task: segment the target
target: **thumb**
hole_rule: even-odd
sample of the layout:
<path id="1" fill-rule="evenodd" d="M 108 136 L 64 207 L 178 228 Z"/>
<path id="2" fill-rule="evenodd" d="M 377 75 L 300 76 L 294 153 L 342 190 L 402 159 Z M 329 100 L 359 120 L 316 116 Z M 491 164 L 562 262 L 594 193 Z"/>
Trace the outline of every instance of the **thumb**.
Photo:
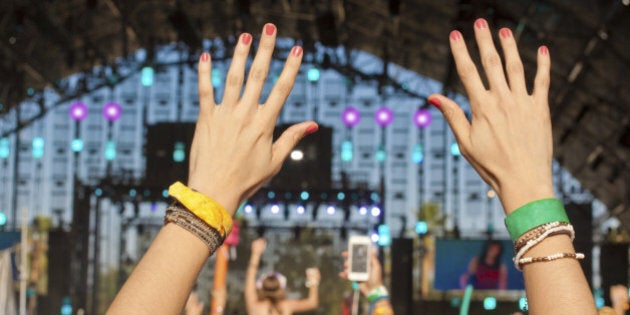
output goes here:
<path id="1" fill-rule="evenodd" d="M 285 159 L 302 138 L 307 135 L 316 132 L 318 129 L 318 125 L 313 121 L 307 121 L 293 125 L 283 132 L 281 136 L 274 142 L 272 149 L 272 163 L 276 174 L 279 171 Z"/>
<path id="2" fill-rule="evenodd" d="M 439 94 L 431 94 L 428 98 L 428 102 L 440 111 L 449 125 L 461 148 L 462 146 L 466 147 L 467 146 L 470 133 L 471 124 L 466 117 L 464 112 L 457 103 L 449 98 Z"/>

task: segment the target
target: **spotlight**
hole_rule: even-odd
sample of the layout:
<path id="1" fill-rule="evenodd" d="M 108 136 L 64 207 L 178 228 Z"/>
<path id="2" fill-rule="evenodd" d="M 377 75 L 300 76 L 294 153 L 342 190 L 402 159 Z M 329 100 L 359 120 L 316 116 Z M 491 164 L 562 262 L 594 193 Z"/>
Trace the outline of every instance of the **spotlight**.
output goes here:
<path id="1" fill-rule="evenodd" d="M 87 117 L 88 113 L 88 109 L 86 105 L 82 102 L 75 102 L 70 106 L 69 113 L 70 117 L 74 120 L 77 121 L 81 121 L 85 119 Z"/>
<path id="2" fill-rule="evenodd" d="M 290 154 L 290 158 L 295 161 L 299 161 L 303 159 L 304 155 L 303 151 L 296 149 L 297 150 L 293 150 Z"/>
<path id="3" fill-rule="evenodd" d="M 356 126 L 359 122 L 361 117 L 360 113 L 357 109 L 352 107 L 348 107 L 343 111 L 342 116 L 342 122 L 348 127 L 352 127 Z"/>
<path id="4" fill-rule="evenodd" d="M 121 105 L 115 102 L 108 102 L 110 103 L 105 104 L 103 108 L 103 115 L 108 121 L 113 122 L 119 119 L 122 113 Z"/>
<path id="5" fill-rule="evenodd" d="M 453 142 L 450 147 L 450 151 L 452 155 L 452 156 L 457 157 L 461 156 L 461 152 L 459 147 L 458 144 L 459 143 Z"/>
<path id="6" fill-rule="evenodd" d="M 73 139 L 71 142 L 71 148 L 73 152 L 81 152 L 83 149 L 84 148 L 84 144 L 82 140 L 80 139 Z"/>
<path id="7" fill-rule="evenodd" d="M 375 118 L 376 122 L 379 126 L 384 127 L 388 126 L 393 120 L 393 113 L 391 109 L 387 107 L 380 107 L 375 113 Z"/>
<path id="8" fill-rule="evenodd" d="M 379 238 L 379 235 L 377 233 L 373 232 L 370 237 L 372 242 L 374 243 L 378 242 Z"/>
<path id="9" fill-rule="evenodd" d="M 371 212 L 370 210 L 372 216 L 377 217 L 381 214 L 381 209 L 375 206 L 371 208 Z"/>
<path id="10" fill-rule="evenodd" d="M 301 200 L 305 201 L 309 199 L 310 194 L 306 191 L 302 191 L 300 194 L 300 196 Z"/>
<path id="11" fill-rule="evenodd" d="M 327 213 L 330 215 L 334 215 L 336 211 L 336 208 L 333 206 L 328 206 L 327 209 Z"/>
<path id="12" fill-rule="evenodd" d="M 279 205 L 275 204 L 273 205 L 272 205 L 270 209 L 273 214 L 275 214 L 279 213 L 280 209 Z"/>
<path id="13" fill-rule="evenodd" d="M 296 212 L 301 215 L 305 213 L 305 207 L 301 205 L 296 208 Z"/>
<path id="14" fill-rule="evenodd" d="M 307 74 L 307 78 L 310 82 L 314 82 L 318 81 L 320 77 L 320 73 L 319 69 L 315 68 L 312 68 L 308 70 Z"/>
<path id="15" fill-rule="evenodd" d="M 425 235 L 428 231 L 428 226 L 426 222 L 424 221 L 418 221 L 415 226 L 415 230 L 418 235 Z"/>
<path id="16" fill-rule="evenodd" d="M 367 208 L 365 206 L 361 206 L 359 209 L 359 213 L 362 215 L 366 215 L 367 213 Z"/>
<path id="17" fill-rule="evenodd" d="M 424 128 L 428 127 L 431 123 L 432 121 L 432 117 L 428 109 L 420 109 L 419 110 L 415 112 L 413 117 L 413 121 L 416 126 L 420 128 Z"/>
<path id="18" fill-rule="evenodd" d="M 244 212 L 249 214 L 253 212 L 253 208 L 252 205 L 248 204 L 244 206 Z"/>
<path id="19" fill-rule="evenodd" d="M 497 301 L 495 297 L 490 296 L 483 299 L 483 306 L 484 310 L 492 310 L 496 309 L 497 305 Z"/>
<path id="20" fill-rule="evenodd" d="M 344 200 L 345 198 L 345 193 L 343 192 L 339 192 L 337 195 L 337 199 L 340 201 Z"/>

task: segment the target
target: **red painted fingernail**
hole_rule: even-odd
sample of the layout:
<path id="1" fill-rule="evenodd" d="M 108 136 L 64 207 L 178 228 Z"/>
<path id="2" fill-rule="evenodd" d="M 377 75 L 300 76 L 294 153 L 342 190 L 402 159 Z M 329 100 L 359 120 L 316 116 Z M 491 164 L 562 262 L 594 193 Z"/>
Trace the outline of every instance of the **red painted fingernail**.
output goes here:
<path id="1" fill-rule="evenodd" d="M 476 20 L 474 24 L 477 29 L 484 29 L 488 27 L 486 19 L 480 18 Z"/>
<path id="2" fill-rule="evenodd" d="M 298 57 L 302 54 L 302 47 L 298 46 L 294 46 L 292 49 L 291 53 L 295 56 Z"/>
<path id="3" fill-rule="evenodd" d="M 308 135 L 313 133 L 317 131 L 319 127 L 317 126 L 319 125 L 313 125 L 309 127 L 306 130 L 305 134 Z"/>
<path id="4" fill-rule="evenodd" d="M 206 62 L 209 60 L 209 54 L 206 52 L 205 52 L 201 54 L 201 61 Z"/>
<path id="5" fill-rule="evenodd" d="M 265 33 L 268 35 L 273 35 L 273 34 L 275 30 L 275 26 L 272 24 L 266 24 L 265 27 Z"/>
<path id="6" fill-rule="evenodd" d="M 455 30 L 450 33 L 450 37 L 453 41 L 457 41 L 461 39 L 462 37 L 461 33 L 458 31 Z"/>
<path id="7" fill-rule="evenodd" d="M 502 28 L 500 31 L 500 36 L 503 38 L 507 38 L 511 37 L 512 34 L 510 29 L 506 28 Z"/>
<path id="8" fill-rule="evenodd" d="M 251 41 L 252 37 L 251 35 L 247 33 L 243 33 L 241 36 L 241 40 L 243 44 L 248 45 Z"/>
<path id="9" fill-rule="evenodd" d="M 428 101 L 428 103 L 438 108 L 441 107 L 441 101 L 440 103 L 439 99 L 435 98 L 429 98 Z"/>
<path id="10" fill-rule="evenodd" d="M 539 48 L 541 54 L 544 55 L 548 55 L 549 53 L 548 47 L 544 45 Z"/>

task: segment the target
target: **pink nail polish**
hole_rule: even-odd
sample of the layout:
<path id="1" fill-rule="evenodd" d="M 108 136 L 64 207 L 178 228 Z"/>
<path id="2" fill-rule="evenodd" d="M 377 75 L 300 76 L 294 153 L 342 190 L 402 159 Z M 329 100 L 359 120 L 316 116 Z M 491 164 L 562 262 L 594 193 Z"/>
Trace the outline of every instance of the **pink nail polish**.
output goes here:
<path id="1" fill-rule="evenodd" d="M 544 45 L 539 48 L 541 54 L 544 55 L 548 55 L 549 53 L 548 47 Z"/>
<path id="2" fill-rule="evenodd" d="M 441 101 L 440 103 L 439 99 L 435 98 L 429 98 L 428 101 L 428 103 L 438 108 L 441 107 Z"/>
<path id="3" fill-rule="evenodd" d="M 449 36 L 450 36 L 451 40 L 456 41 L 460 40 L 462 37 L 461 33 L 458 31 L 455 30 L 451 32 Z"/>
<path id="4" fill-rule="evenodd" d="M 510 29 L 506 28 L 502 28 L 500 31 L 500 36 L 503 38 L 507 38 L 511 37 L 512 34 Z"/>
<path id="5" fill-rule="evenodd" d="M 275 30 L 275 26 L 272 24 L 266 24 L 265 27 L 265 33 L 268 35 L 273 35 L 273 34 Z"/>
<path id="6" fill-rule="evenodd" d="M 318 129 L 318 125 L 313 125 L 309 127 L 308 127 L 305 132 L 306 136 L 307 135 L 311 134 L 317 131 Z"/>
<path id="7" fill-rule="evenodd" d="M 209 54 L 206 52 L 205 52 L 201 54 L 201 58 L 200 58 L 202 62 L 207 62 L 209 59 Z"/>
<path id="8" fill-rule="evenodd" d="M 247 33 L 243 33 L 241 36 L 241 40 L 243 44 L 248 45 L 251 41 L 252 37 L 251 35 Z"/>
<path id="9" fill-rule="evenodd" d="M 291 54 L 295 56 L 295 57 L 299 57 L 302 53 L 302 47 L 298 46 L 294 46 L 292 49 Z"/>
<path id="10" fill-rule="evenodd" d="M 486 19 L 480 18 L 476 20 L 474 24 L 477 29 L 486 29 L 488 27 Z"/>

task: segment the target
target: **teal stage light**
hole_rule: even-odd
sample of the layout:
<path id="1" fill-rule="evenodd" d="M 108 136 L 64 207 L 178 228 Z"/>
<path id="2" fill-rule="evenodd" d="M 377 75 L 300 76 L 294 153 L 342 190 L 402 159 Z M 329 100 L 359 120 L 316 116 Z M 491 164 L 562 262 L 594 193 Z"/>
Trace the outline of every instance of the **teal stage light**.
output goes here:
<path id="1" fill-rule="evenodd" d="M 484 310 L 495 310 L 497 306 L 497 301 L 495 297 L 490 296 L 483 299 L 483 306 Z"/>
<path id="2" fill-rule="evenodd" d="M 7 138 L 0 138 L 0 158 L 5 159 L 7 159 L 10 155 L 10 146 L 9 139 Z"/>
<path id="3" fill-rule="evenodd" d="M 428 224 L 424 221 L 418 221 L 415 226 L 415 230 L 418 235 L 425 235 L 428 231 Z"/>
<path id="4" fill-rule="evenodd" d="M 110 140 L 106 142 L 105 150 L 105 154 L 104 155 L 106 160 L 109 161 L 113 161 L 116 157 L 116 142 L 112 140 Z"/>
<path id="5" fill-rule="evenodd" d="M 519 298 L 519 309 L 523 311 L 527 311 L 528 309 L 528 301 L 526 297 L 523 297 Z"/>
<path id="6" fill-rule="evenodd" d="M 423 161 L 424 157 L 423 153 L 422 146 L 421 144 L 415 144 L 412 149 L 412 159 L 413 163 L 417 164 L 421 164 Z"/>
<path id="7" fill-rule="evenodd" d="M 221 70 L 217 68 L 213 68 L 212 70 L 211 79 L 212 84 L 214 88 L 217 88 L 221 86 L 222 81 Z"/>
<path id="8" fill-rule="evenodd" d="M 154 79 L 154 70 L 151 66 L 147 66 L 142 68 L 141 75 L 141 82 L 143 86 L 148 87 L 153 85 Z"/>
<path id="9" fill-rule="evenodd" d="M 451 155 L 457 157 L 461 156 L 461 152 L 458 143 L 454 142 L 453 142 L 450 147 L 450 149 Z"/>
<path id="10" fill-rule="evenodd" d="M 343 141 L 341 145 L 341 160 L 345 162 L 349 162 L 353 160 L 353 145 L 351 141 Z"/>
<path id="11" fill-rule="evenodd" d="M 178 163 L 179 163 L 184 161 L 186 156 L 185 149 L 185 145 L 182 141 L 178 141 L 174 143 L 173 160 Z"/>
<path id="12" fill-rule="evenodd" d="M 320 76 L 320 70 L 316 68 L 310 68 L 307 72 L 307 79 L 311 82 L 315 82 L 319 80 Z"/>
<path id="13" fill-rule="evenodd" d="M 391 243 L 390 227 L 389 226 L 382 224 L 384 225 L 379 225 L 378 230 L 378 240 L 377 242 L 379 246 L 389 246 Z"/>
<path id="14" fill-rule="evenodd" d="M 306 191 L 302 191 L 300 194 L 300 199 L 304 201 L 308 200 L 310 196 L 310 194 Z"/>
<path id="15" fill-rule="evenodd" d="M 0 212 L 0 226 L 4 226 L 6 224 L 7 220 L 6 214 L 4 212 Z"/>
<path id="16" fill-rule="evenodd" d="M 73 152 L 80 152 L 82 151 L 84 147 L 84 143 L 82 139 L 73 139 L 71 142 L 71 148 Z"/>
<path id="17" fill-rule="evenodd" d="M 43 138 L 39 137 L 35 137 L 32 141 L 32 154 L 33 158 L 38 159 L 42 158 L 44 154 L 44 150 L 45 142 Z"/>

